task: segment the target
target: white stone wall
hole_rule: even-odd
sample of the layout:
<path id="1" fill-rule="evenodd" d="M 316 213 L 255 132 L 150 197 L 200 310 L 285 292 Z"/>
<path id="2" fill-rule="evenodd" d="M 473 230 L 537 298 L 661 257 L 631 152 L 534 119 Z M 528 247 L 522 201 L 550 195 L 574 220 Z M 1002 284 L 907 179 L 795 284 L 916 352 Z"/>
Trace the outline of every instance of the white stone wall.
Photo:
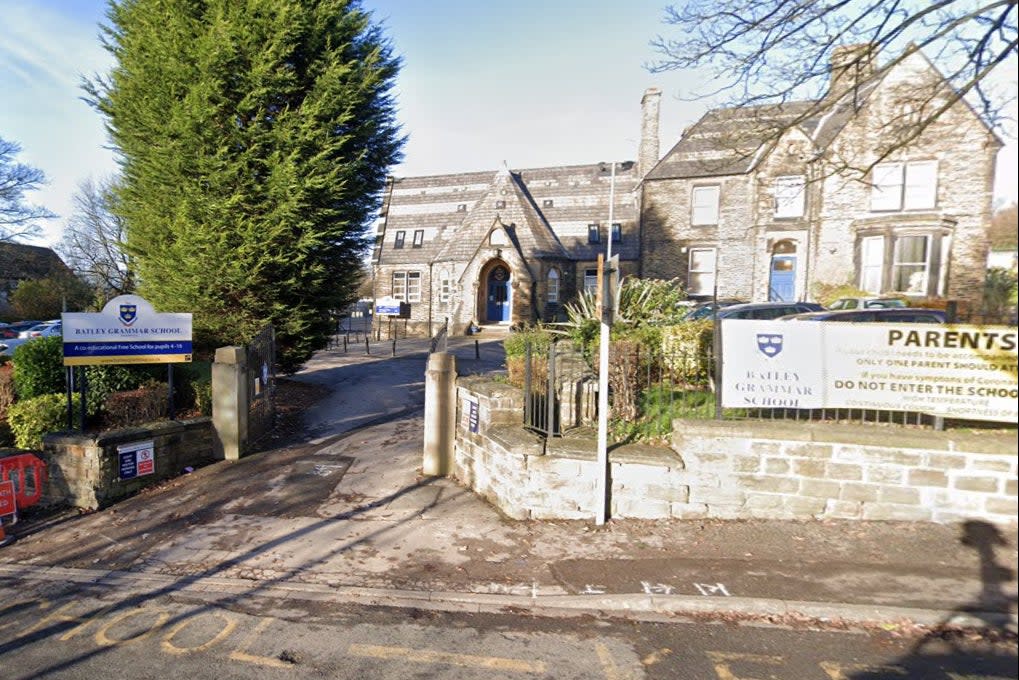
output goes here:
<path id="1" fill-rule="evenodd" d="M 671 449 L 641 446 L 616 448 L 610 458 L 611 500 L 609 517 L 658 519 L 725 518 L 900 520 L 946 522 L 980 519 L 1004 525 L 1017 524 L 1017 445 L 1014 438 L 832 425 L 814 425 L 762 422 L 676 421 Z M 513 519 L 592 519 L 596 512 L 596 460 L 593 441 L 585 445 L 554 438 L 546 452 L 541 438 L 521 428 L 522 397 L 518 388 L 475 377 L 458 380 L 458 415 L 454 475 Z M 478 404 L 477 432 L 471 432 L 469 412 L 472 400 Z"/>

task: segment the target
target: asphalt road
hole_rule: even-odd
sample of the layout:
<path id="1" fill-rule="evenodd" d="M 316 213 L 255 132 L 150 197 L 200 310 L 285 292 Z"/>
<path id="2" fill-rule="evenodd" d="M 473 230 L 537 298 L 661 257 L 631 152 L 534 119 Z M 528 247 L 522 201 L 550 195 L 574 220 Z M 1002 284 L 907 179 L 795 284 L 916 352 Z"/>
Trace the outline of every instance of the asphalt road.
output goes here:
<path id="1" fill-rule="evenodd" d="M 905 630 L 838 632 L 683 621 L 642 622 L 582 617 L 551 619 L 504 613 L 463 613 L 342 605 L 302 598 L 250 597 L 243 593 L 169 591 L 140 582 L 125 582 L 115 587 L 26 580 L 9 580 L 0 587 L 0 662 L 5 680 L 20 678 L 225 678 L 460 679 L 545 678 L 560 680 L 706 680 L 878 680 L 993 680 L 1017 677 L 1014 641 L 998 644 L 972 639 L 915 639 Z"/>

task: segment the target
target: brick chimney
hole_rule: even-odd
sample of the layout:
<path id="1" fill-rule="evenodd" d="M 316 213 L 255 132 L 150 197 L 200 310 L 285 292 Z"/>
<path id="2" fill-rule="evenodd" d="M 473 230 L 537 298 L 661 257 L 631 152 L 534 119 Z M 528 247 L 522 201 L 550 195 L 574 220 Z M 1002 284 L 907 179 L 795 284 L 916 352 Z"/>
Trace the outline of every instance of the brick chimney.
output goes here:
<path id="1" fill-rule="evenodd" d="M 659 159 L 659 117 L 661 90 L 653 87 L 646 90 L 641 101 L 642 110 L 641 133 L 638 155 L 638 176 L 642 178 L 655 166 Z"/>
<path id="2" fill-rule="evenodd" d="M 830 83 L 826 99 L 833 100 L 865 82 L 875 73 L 876 67 L 877 46 L 871 42 L 836 47 L 832 52 L 830 63 Z"/>

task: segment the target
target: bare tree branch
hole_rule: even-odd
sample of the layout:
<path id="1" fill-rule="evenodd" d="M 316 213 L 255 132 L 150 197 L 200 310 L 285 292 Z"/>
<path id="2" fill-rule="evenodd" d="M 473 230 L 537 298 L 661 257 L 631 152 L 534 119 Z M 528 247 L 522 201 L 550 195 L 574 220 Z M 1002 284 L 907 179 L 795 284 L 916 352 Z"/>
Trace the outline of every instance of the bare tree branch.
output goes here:
<path id="1" fill-rule="evenodd" d="M 134 277 L 129 258 L 124 249 L 125 233 L 123 221 L 115 215 L 111 208 L 115 195 L 114 181 L 109 179 L 98 182 L 88 179 L 80 183 L 73 199 L 75 209 L 65 228 L 63 238 L 56 248 L 68 266 L 95 286 L 99 297 L 106 299 L 133 292 L 135 286 Z"/>
<path id="2" fill-rule="evenodd" d="M 659 36 L 651 42 L 661 57 L 647 67 L 653 72 L 698 69 L 710 85 L 700 92 L 683 93 L 685 99 L 712 99 L 724 107 L 753 112 L 760 117 L 731 144 L 734 154 L 757 155 L 768 152 L 788 130 L 832 114 L 833 108 L 856 111 L 866 97 L 866 85 L 879 80 L 920 51 L 944 74 L 944 80 L 917 82 L 898 93 L 903 102 L 910 102 L 909 111 L 889 121 L 890 134 L 864 161 L 842 158 L 842 168 L 863 172 L 916 139 L 947 112 L 964 99 L 998 136 L 1009 137 L 1014 123 L 1005 113 L 1015 97 L 1014 73 L 1017 51 L 1016 0 L 748 0 L 692 0 L 665 9 L 665 23 L 675 27 L 675 39 Z M 833 57 L 843 60 L 834 70 Z M 878 66 L 879 53 L 885 62 Z"/>
<path id="3" fill-rule="evenodd" d="M 13 240 L 38 234 L 40 229 L 36 221 L 56 217 L 53 213 L 42 207 L 30 205 L 25 202 L 25 193 L 39 188 L 47 180 L 41 170 L 14 161 L 21 149 L 18 144 L 0 138 L 0 242 Z"/>

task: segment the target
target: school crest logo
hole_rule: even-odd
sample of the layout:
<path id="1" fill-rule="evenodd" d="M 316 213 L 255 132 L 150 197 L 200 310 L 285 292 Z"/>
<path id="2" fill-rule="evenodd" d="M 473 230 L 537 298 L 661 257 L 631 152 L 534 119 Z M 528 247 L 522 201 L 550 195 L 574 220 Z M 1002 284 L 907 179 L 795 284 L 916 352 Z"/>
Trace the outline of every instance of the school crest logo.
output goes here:
<path id="1" fill-rule="evenodd" d="M 132 304 L 123 304 L 119 306 L 119 320 L 126 326 L 130 326 L 137 320 L 137 306 Z"/>
<path id="2" fill-rule="evenodd" d="M 759 351 L 769 358 L 777 356 L 782 351 L 783 345 L 783 336 L 775 334 L 757 334 L 757 344 Z"/>

